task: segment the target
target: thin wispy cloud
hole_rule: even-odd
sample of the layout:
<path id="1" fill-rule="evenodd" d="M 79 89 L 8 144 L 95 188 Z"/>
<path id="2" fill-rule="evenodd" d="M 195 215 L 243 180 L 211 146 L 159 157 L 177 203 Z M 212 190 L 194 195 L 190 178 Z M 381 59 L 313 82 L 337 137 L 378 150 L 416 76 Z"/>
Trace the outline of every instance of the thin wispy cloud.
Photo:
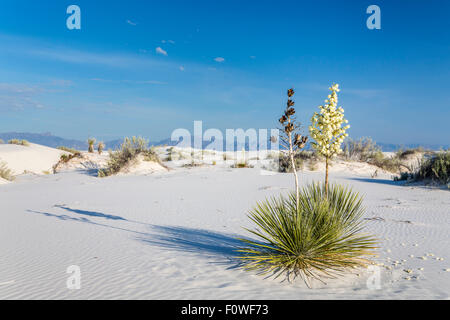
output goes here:
<path id="1" fill-rule="evenodd" d="M 96 53 L 66 49 L 31 49 L 24 54 L 35 56 L 35 57 L 69 63 L 82 64 L 90 64 L 107 66 L 112 67 L 122 67 L 127 68 L 135 66 L 143 67 L 144 66 L 154 66 L 162 64 L 156 61 L 152 61 L 151 59 L 140 56 L 128 54 L 118 54 Z"/>
<path id="2" fill-rule="evenodd" d="M 130 26 L 135 26 L 138 24 L 130 20 L 126 20 L 127 24 L 132 25 Z"/>
<path id="3" fill-rule="evenodd" d="M 185 71 L 185 67 L 184 66 L 180 66 L 179 69 L 181 71 Z"/>
<path id="4" fill-rule="evenodd" d="M 45 89 L 40 87 L 32 86 L 24 84 L 0 83 L 0 111 L 21 111 L 30 108 L 39 109 L 43 109 L 45 106 L 39 101 L 38 96 L 41 93 L 45 91 Z"/>
<path id="5" fill-rule="evenodd" d="M 215 60 L 213 61 L 215 61 L 219 63 L 221 63 L 225 61 L 226 60 L 222 57 L 217 57 L 213 59 Z"/>
<path id="6" fill-rule="evenodd" d="M 169 55 L 167 53 L 167 51 L 166 51 L 160 47 L 158 47 L 154 50 L 159 54 L 161 54 L 165 56 Z"/>
<path id="7" fill-rule="evenodd" d="M 161 85 L 163 85 L 167 84 L 167 82 L 156 80 L 131 80 L 125 79 L 117 80 L 98 78 L 91 78 L 90 81 L 100 82 L 109 83 L 122 83 L 141 84 Z"/>
<path id="8" fill-rule="evenodd" d="M 171 40 L 162 40 L 161 43 L 166 44 L 167 43 L 171 44 L 175 44 L 175 41 Z"/>

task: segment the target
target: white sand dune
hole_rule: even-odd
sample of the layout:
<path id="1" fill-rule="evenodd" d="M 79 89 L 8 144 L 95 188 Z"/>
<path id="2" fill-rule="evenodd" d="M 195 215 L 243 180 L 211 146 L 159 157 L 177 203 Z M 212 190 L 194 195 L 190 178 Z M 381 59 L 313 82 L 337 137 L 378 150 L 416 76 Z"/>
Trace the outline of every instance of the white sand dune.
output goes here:
<path id="1" fill-rule="evenodd" d="M 0 162 L 2 161 L 6 163 L 8 168 L 12 170 L 13 174 L 17 175 L 25 173 L 42 174 L 52 172 L 52 168 L 59 160 L 62 154 L 68 154 L 67 152 L 60 150 L 35 144 L 30 144 L 29 146 L 25 146 L 10 144 L 0 144 Z"/>
<path id="2" fill-rule="evenodd" d="M 259 169 L 233 169 L 223 166 L 206 166 L 201 168 L 187 169 L 176 168 L 167 173 L 161 172 L 147 176 L 137 175 L 117 176 L 101 179 L 78 171 L 46 176 L 23 176 L 18 178 L 18 182 L 0 186 L 0 299 L 281 299 L 450 299 L 450 291 L 450 253 L 449 239 L 450 229 L 450 195 L 448 191 L 419 187 L 404 186 L 384 178 L 370 179 L 370 172 L 332 171 L 331 180 L 351 186 L 365 196 L 367 230 L 380 239 L 379 255 L 375 260 L 381 271 L 381 286 L 379 290 L 369 288 L 366 283 L 370 273 L 366 270 L 357 270 L 341 279 L 328 281 L 327 285 L 314 282 L 314 289 L 308 289 L 301 280 L 290 283 L 269 279 L 235 268 L 236 237 L 251 236 L 241 228 L 253 226 L 245 215 L 256 201 L 285 192 L 294 186 L 291 174 L 262 175 Z M 81 267 L 81 290 L 68 290 L 65 284 L 69 276 L 65 271 L 71 264 Z M 301 183 L 323 179 L 323 173 L 306 171 L 300 174 Z"/>

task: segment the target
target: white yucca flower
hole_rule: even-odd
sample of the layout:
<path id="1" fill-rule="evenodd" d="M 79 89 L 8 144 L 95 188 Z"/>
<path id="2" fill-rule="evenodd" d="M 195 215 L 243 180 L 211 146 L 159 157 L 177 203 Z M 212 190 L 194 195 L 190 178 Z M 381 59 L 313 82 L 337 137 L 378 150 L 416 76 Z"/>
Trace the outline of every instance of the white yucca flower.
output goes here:
<path id="1" fill-rule="evenodd" d="M 341 107 L 337 107 L 338 102 L 338 98 L 337 94 L 340 90 L 338 84 L 334 84 L 329 88 L 331 93 L 323 106 L 319 106 L 320 111 L 319 113 L 315 112 L 311 120 L 312 125 L 309 128 L 311 137 L 316 141 L 311 144 L 315 150 L 326 158 L 326 174 L 325 183 L 328 187 L 328 165 L 332 157 L 342 152 L 341 145 L 347 135 L 346 130 L 350 128 L 350 125 L 344 125 L 349 123 L 344 117 L 344 109 Z"/>

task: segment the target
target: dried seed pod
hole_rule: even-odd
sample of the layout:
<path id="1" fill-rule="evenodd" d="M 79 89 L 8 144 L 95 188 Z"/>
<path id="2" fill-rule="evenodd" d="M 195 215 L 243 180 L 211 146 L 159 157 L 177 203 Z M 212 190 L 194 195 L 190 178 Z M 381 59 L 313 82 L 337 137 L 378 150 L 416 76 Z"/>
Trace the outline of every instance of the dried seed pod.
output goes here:
<path id="1" fill-rule="evenodd" d="M 293 89 L 289 89 L 287 95 L 288 93 L 288 97 L 292 97 L 294 94 L 295 93 Z"/>
<path id="2" fill-rule="evenodd" d="M 285 127 L 285 132 L 288 133 L 292 132 L 294 129 L 294 127 L 292 123 L 290 123 L 286 126 Z"/>
<path id="3" fill-rule="evenodd" d="M 295 110 L 294 108 L 290 108 L 286 110 L 285 114 L 288 118 L 289 117 L 295 114 Z"/>
<path id="4" fill-rule="evenodd" d="M 288 107 L 292 107 L 296 104 L 295 103 L 293 100 L 289 99 L 288 99 L 287 104 Z"/>
<path id="5" fill-rule="evenodd" d="M 279 120 L 280 123 L 283 124 L 287 121 L 287 118 L 284 114 Z"/>

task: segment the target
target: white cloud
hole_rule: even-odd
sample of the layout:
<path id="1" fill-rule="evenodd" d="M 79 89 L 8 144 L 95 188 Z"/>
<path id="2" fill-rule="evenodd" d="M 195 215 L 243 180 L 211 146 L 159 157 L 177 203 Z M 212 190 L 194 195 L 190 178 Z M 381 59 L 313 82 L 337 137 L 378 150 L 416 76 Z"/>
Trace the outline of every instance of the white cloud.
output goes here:
<path id="1" fill-rule="evenodd" d="M 135 23 L 130 20 L 126 20 L 126 22 L 130 25 L 135 26 L 138 24 L 136 23 Z"/>
<path id="2" fill-rule="evenodd" d="M 185 67 L 184 66 L 180 66 L 179 69 L 181 71 L 185 71 Z"/>
<path id="3" fill-rule="evenodd" d="M 154 50 L 156 50 L 156 52 L 165 56 L 169 55 L 167 53 L 167 52 L 160 47 L 158 47 Z"/>
<path id="4" fill-rule="evenodd" d="M 225 61 L 226 60 L 222 57 L 217 57 L 213 60 L 220 63 L 221 63 Z"/>

